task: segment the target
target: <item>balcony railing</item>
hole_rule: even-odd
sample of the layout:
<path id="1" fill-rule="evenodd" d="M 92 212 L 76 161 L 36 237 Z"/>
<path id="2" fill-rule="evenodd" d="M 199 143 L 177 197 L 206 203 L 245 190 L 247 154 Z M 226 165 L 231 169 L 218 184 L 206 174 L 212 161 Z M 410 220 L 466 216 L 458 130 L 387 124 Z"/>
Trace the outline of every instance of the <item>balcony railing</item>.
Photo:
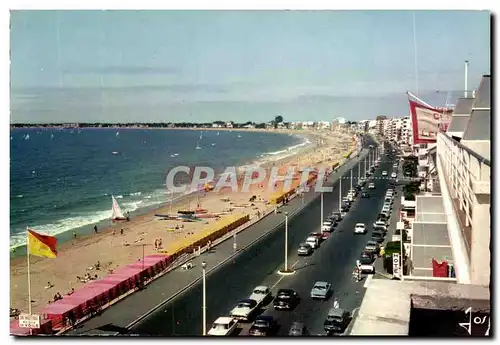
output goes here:
<path id="1" fill-rule="evenodd" d="M 445 179 L 452 199 L 458 207 L 460 221 L 462 225 L 468 248 L 470 251 L 470 246 L 472 218 L 472 210 L 478 194 L 490 194 L 490 178 L 491 162 L 467 147 L 443 133 L 439 133 L 437 141 L 437 153 L 443 165 Z"/>

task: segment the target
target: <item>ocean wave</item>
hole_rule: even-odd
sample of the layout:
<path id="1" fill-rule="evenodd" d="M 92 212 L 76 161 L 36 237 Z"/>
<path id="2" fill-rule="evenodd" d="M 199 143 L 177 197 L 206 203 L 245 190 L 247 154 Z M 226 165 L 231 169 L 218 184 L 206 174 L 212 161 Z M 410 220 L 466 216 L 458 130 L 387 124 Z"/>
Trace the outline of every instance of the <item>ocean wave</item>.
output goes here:
<path id="1" fill-rule="evenodd" d="M 134 193 L 130 193 L 129 196 L 139 196 L 143 193 L 141 192 L 132 192 Z"/>
<path id="2" fill-rule="evenodd" d="M 53 223 L 36 225 L 31 227 L 34 230 L 41 233 L 54 236 L 85 226 L 90 226 L 94 224 L 111 218 L 111 204 L 108 210 L 104 210 L 93 212 L 84 213 L 80 215 L 61 219 Z M 166 201 L 151 197 L 150 201 L 142 200 L 133 200 L 122 203 L 119 205 L 124 213 L 137 211 L 139 209 L 145 207 L 150 207 Z M 19 232 L 11 235 L 10 240 L 10 245 L 11 249 L 21 246 L 26 245 L 26 236 L 25 232 Z"/>

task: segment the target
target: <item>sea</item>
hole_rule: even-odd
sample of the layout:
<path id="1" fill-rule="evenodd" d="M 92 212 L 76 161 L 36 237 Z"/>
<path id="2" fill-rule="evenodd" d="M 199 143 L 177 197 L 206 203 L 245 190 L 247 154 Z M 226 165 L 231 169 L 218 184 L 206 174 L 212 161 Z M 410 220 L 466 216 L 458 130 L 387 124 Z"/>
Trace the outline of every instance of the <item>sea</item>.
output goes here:
<path id="1" fill-rule="evenodd" d="M 63 240 L 71 238 L 73 231 L 90 233 L 95 223 L 101 226 L 111 224 L 111 195 L 115 196 L 123 211 L 133 215 L 143 213 L 167 203 L 174 198 L 186 197 L 169 193 L 164 185 L 168 170 L 179 165 L 196 166 L 209 166 L 221 173 L 227 165 L 240 167 L 282 159 L 312 145 L 312 140 L 306 136 L 277 133 L 240 131 L 135 129 L 89 128 L 82 129 L 31 128 L 27 129 L 12 129 L 10 133 L 10 237 L 11 256 L 25 252 L 27 226 L 43 234 L 54 235 Z"/>

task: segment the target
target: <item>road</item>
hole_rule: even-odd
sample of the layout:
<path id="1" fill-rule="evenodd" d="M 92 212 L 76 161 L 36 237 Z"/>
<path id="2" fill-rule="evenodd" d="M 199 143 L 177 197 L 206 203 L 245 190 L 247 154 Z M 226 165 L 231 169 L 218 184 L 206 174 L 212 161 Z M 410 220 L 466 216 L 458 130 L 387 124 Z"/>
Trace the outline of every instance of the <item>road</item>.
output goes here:
<path id="1" fill-rule="evenodd" d="M 238 258 L 248 252 L 251 248 L 252 244 L 269 235 L 279 233 L 278 229 L 284 224 L 284 217 L 283 213 L 269 215 L 238 234 L 235 239 L 230 239 L 217 245 L 212 252 L 203 254 L 191 262 L 196 266 L 192 269 L 187 271 L 176 269 L 148 284 L 145 289 L 138 291 L 105 310 L 99 315 L 78 326 L 67 334 L 71 336 L 76 335 L 88 334 L 92 331 L 106 331 L 123 333 L 134 324 L 136 320 L 155 309 L 162 310 L 161 306 L 182 293 L 198 282 L 201 278 L 201 271 L 199 263 L 203 260 L 207 263 L 207 274 L 210 281 L 211 273 L 228 266 L 237 266 L 236 262 L 242 262 Z M 290 220 L 294 219 L 293 214 L 300 211 L 300 209 L 309 207 L 308 203 L 312 202 L 318 196 L 312 191 L 303 194 L 303 198 L 295 198 L 281 210 L 290 212 Z M 354 165 L 354 159 L 339 167 L 330 177 L 330 181 L 334 181 Z M 171 320 L 172 330 L 167 334 L 174 334 L 176 330 Z M 175 304 L 172 313 L 175 319 L 177 314 Z M 234 241 L 238 244 L 236 253 L 233 246 Z M 260 279 L 261 275 L 255 275 L 256 279 Z M 317 217 L 319 225 L 319 213 Z M 256 249 L 252 249 L 253 254 Z"/>
<path id="2" fill-rule="evenodd" d="M 376 189 L 371 192 L 371 198 L 357 200 L 345 218 L 332 235 L 310 258 L 298 258 L 295 251 L 299 243 L 303 242 L 310 232 L 320 230 L 320 198 L 315 199 L 307 208 L 289 221 L 289 253 L 288 262 L 293 265 L 296 271 L 294 275 L 285 277 L 278 275 L 277 271 L 284 266 L 284 230 L 283 225 L 274 231 L 207 276 L 207 328 L 217 317 L 227 315 L 238 300 L 248 297 L 255 286 L 264 285 L 272 287 L 274 292 L 283 287 L 292 287 L 304 298 L 294 312 L 276 312 L 270 309 L 264 312 L 277 316 L 282 326 L 279 334 L 286 334 L 292 321 L 303 321 L 314 335 L 323 333 L 322 327 L 325 316 L 333 301 L 322 302 L 312 301 L 307 297 L 314 282 L 318 280 L 325 280 L 330 282 L 341 307 L 352 310 L 360 305 L 364 293 L 363 282 L 356 283 L 352 281 L 351 276 L 356 260 L 369 239 L 369 235 L 354 235 L 353 230 L 356 222 L 365 222 L 371 230 L 371 225 L 375 220 L 382 205 L 388 181 L 387 179 L 375 179 Z M 186 335 L 200 335 L 202 330 L 202 284 L 198 281 L 193 287 L 168 303 L 132 328 L 132 332 L 157 336 Z M 339 191 L 336 184 L 332 193 L 324 193 L 324 216 L 338 208 Z M 350 174 L 346 173 L 342 182 L 342 194 L 346 194 L 350 184 Z M 391 162 L 384 162 L 374 177 L 380 177 L 380 171 L 389 169 Z M 357 164 L 353 170 L 353 176 L 357 177 Z"/>

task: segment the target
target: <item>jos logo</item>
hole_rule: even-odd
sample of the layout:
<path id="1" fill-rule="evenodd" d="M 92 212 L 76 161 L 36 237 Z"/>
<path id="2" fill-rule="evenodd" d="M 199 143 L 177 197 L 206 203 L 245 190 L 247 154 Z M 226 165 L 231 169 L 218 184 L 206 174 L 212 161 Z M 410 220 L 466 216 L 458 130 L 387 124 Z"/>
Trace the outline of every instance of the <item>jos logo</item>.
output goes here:
<path id="1" fill-rule="evenodd" d="M 470 307 L 465 311 L 466 317 L 468 314 L 469 322 L 462 323 L 458 323 L 459 326 L 463 328 L 467 331 L 469 335 L 472 335 L 472 326 L 475 325 L 482 325 L 486 324 L 486 321 L 488 323 L 488 327 L 484 335 L 489 337 L 490 325 L 490 317 L 488 316 L 484 316 L 482 317 L 478 316 L 472 317 L 472 308 Z"/>

